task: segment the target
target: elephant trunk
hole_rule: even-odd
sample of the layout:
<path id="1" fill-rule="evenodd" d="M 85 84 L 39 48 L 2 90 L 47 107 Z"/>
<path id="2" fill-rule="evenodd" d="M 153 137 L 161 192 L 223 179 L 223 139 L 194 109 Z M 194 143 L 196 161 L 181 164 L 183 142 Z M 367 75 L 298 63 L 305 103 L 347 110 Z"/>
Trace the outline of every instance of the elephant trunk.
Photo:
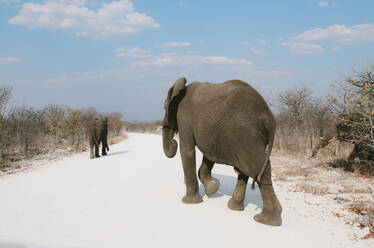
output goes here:
<path id="1" fill-rule="evenodd" d="M 173 139 L 175 131 L 175 130 L 168 127 L 164 127 L 163 130 L 163 148 L 165 155 L 169 158 L 170 158 L 174 157 L 177 151 L 177 143 L 175 139 Z"/>

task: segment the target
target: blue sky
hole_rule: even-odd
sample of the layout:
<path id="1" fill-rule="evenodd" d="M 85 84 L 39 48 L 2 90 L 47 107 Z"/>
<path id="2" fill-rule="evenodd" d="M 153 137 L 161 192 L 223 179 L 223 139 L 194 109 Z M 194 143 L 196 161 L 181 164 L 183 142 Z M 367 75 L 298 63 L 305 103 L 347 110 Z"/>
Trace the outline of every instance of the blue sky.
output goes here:
<path id="1" fill-rule="evenodd" d="M 92 106 L 103 112 L 122 112 L 127 120 L 150 120 L 161 119 L 163 115 L 163 102 L 168 89 L 177 78 L 184 76 L 189 82 L 198 81 L 217 83 L 236 78 L 248 82 L 268 98 L 274 97 L 285 88 L 296 86 L 309 86 L 317 96 L 326 96 L 330 90 L 330 84 L 351 74 L 352 69 L 357 69 L 369 64 L 374 64 L 374 0 L 348 0 L 324 1 L 296 0 L 271 1 L 171 0 L 120 0 L 116 1 L 74 0 L 0 0 L 0 85 L 12 85 L 14 92 L 14 104 L 18 105 L 23 103 L 38 108 L 51 104 L 67 104 L 76 108 Z"/>

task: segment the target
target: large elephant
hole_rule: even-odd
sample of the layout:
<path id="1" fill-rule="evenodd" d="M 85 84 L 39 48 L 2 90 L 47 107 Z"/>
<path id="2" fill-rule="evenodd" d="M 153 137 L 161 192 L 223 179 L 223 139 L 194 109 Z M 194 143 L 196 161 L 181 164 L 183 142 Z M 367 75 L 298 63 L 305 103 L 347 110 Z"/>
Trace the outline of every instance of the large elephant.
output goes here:
<path id="1" fill-rule="evenodd" d="M 105 116 L 105 118 L 101 120 L 96 118 L 95 119 L 90 121 L 88 127 L 88 131 L 90 150 L 90 157 L 91 159 L 100 157 L 99 152 L 99 147 L 101 142 L 102 144 L 102 154 L 103 156 L 107 155 L 107 151 L 109 151 L 108 142 L 107 144 L 108 124 L 108 120 Z"/>
<path id="2" fill-rule="evenodd" d="M 257 181 L 263 201 L 263 208 L 262 212 L 254 216 L 254 220 L 264 224 L 278 226 L 282 223 L 281 214 L 282 208 L 272 186 L 270 156 L 273 144 L 275 128 L 275 123 L 272 113 L 264 100 L 259 93 L 245 82 L 238 80 L 233 80 L 217 84 L 193 82 L 186 86 L 186 78 L 179 78 L 169 90 L 164 106 L 165 112 L 163 123 L 163 149 L 166 156 L 170 158 L 176 155 L 177 143 L 173 137 L 179 131 L 180 150 L 186 186 L 186 195 L 182 198 L 182 203 L 199 203 L 203 201 L 200 195 L 196 172 L 195 151 L 196 145 L 203 154 L 203 160 L 198 172 L 199 179 L 203 183 L 205 192 L 208 196 L 214 193 L 219 189 L 219 180 L 212 177 L 211 171 L 215 163 L 231 165 L 238 174 L 236 187 L 231 198 L 228 203 L 229 208 L 235 210 L 244 210 L 243 204 L 248 178 L 254 178 L 252 188 Z"/>

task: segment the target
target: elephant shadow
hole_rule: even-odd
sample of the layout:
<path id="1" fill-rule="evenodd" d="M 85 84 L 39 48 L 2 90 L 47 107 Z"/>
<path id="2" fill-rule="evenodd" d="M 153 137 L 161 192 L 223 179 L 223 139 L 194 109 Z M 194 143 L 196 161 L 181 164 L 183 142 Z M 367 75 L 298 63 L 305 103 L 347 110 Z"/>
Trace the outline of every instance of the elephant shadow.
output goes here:
<path id="1" fill-rule="evenodd" d="M 23 243 L 5 242 L 0 242 L 0 248 L 53 248 L 50 246 L 43 246 L 26 242 L 27 243 Z"/>
<path id="2" fill-rule="evenodd" d="M 123 151 L 113 152 L 114 153 L 109 153 L 106 155 L 107 157 L 114 156 L 127 153 L 131 151 L 123 150 Z"/>
<path id="3" fill-rule="evenodd" d="M 218 190 L 215 194 L 208 196 L 208 198 L 214 198 L 221 197 L 225 195 L 232 197 L 237 181 L 237 178 L 232 176 L 218 174 L 212 173 L 212 176 L 216 178 L 220 181 L 220 186 Z M 245 208 L 250 203 L 254 204 L 255 205 L 260 208 L 263 208 L 263 204 L 260 191 L 259 190 L 257 185 L 253 191 L 250 187 L 250 183 L 248 183 L 247 186 L 245 198 L 243 203 Z M 201 184 L 199 190 L 201 195 L 205 196 L 204 188 L 203 184 Z M 251 180 L 250 178 L 249 181 Z"/>

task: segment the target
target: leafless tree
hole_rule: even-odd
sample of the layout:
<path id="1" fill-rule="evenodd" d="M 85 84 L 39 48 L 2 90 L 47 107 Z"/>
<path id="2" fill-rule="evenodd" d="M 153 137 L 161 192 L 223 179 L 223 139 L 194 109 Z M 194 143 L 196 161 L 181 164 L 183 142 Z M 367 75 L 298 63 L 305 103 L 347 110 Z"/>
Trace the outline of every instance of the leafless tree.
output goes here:
<path id="1" fill-rule="evenodd" d="M 1 86 L 0 89 L 0 167 L 2 167 L 3 152 L 4 132 L 4 120 L 5 110 L 8 103 L 12 96 L 12 87 L 8 86 Z"/>
<path id="2" fill-rule="evenodd" d="M 12 96 L 12 87 L 10 86 L 1 86 L 0 89 L 0 118 L 3 118 L 4 112 L 7 105 Z"/>
<path id="3" fill-rule="evenodd" d="M 289 111 L 293 117 L 297 120 L 298 120 L 302 119 L 303 115 L 307 109 L 311 104 L 312 100 L 311 96 L 312 92 L 311 90 L 305 87 L 301 88 L 294 88 L 288 89 L 279 94 L 278 98 L 280 103 L 280 107 L 281 109 Z"/>
<path id="4" fill-rule="evenodd" d="M 109 136 L 116 136 L 121 135 L 121 132 L 124 125 L 124 115 L 121 113 L 112 113 L 105 116 L 108 118 L 108 128 Z"/>

